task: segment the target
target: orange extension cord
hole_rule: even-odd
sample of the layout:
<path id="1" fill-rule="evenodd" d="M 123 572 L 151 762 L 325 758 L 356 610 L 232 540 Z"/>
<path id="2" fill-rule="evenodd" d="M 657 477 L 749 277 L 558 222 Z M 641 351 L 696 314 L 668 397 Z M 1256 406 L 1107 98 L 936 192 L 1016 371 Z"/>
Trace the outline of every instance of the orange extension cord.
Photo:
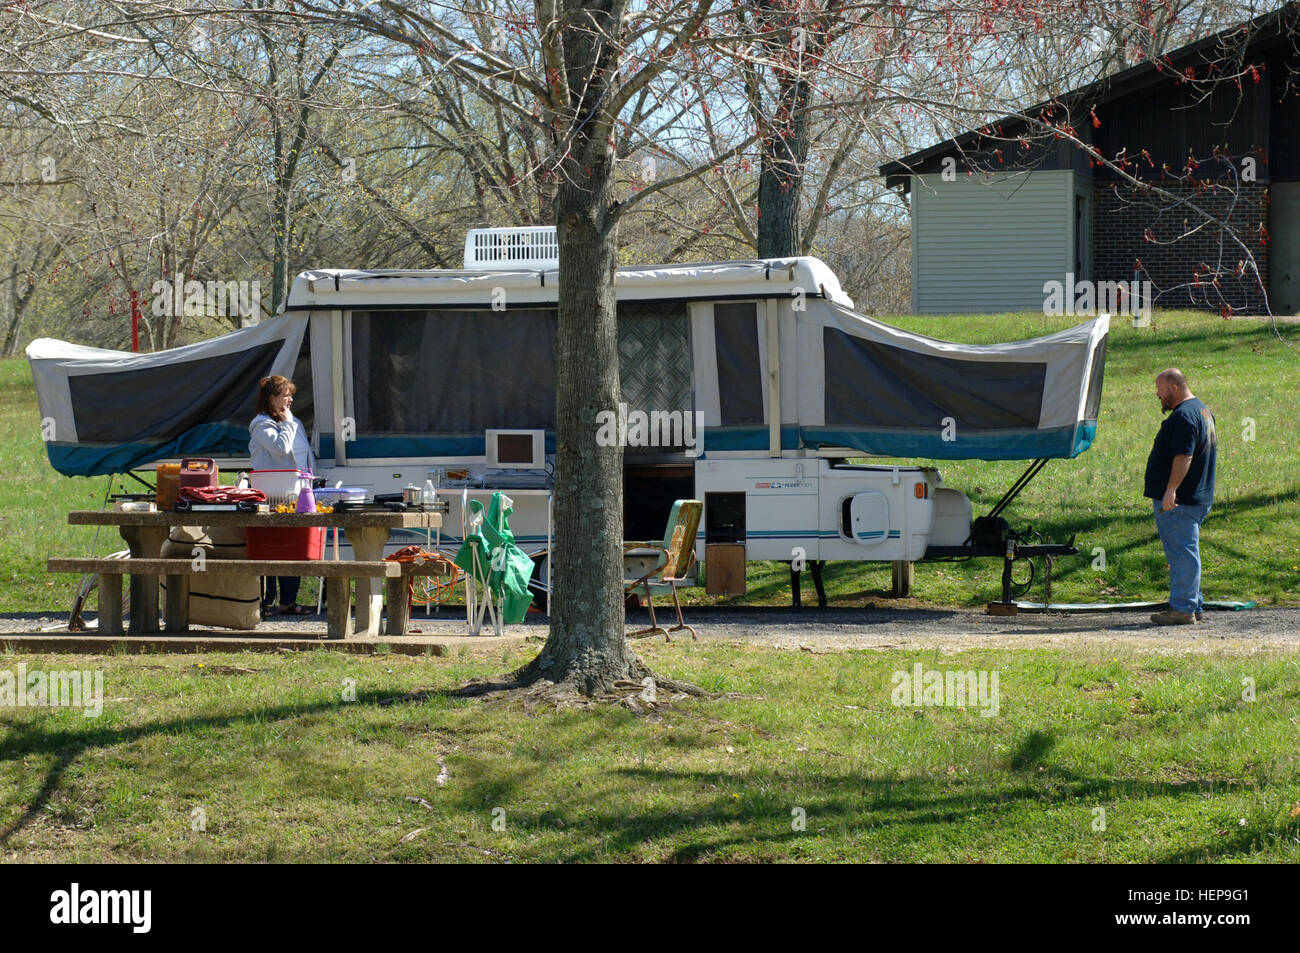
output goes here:
<path id="1" fill-rule="evenodd" d="M 413 605 L 440 605 L 444 596 L 449 594 L 465 575 L 453 561 L 443 554 L 427 551 L 416 545 L 410 545 L 384 558 L 389 561 L 407 562 L 424 564 L 429 563 L 442 564 L 442 571 L 435 575 L 423 576 L 424 581 L 421 588 L 421 598 L 417 603 L 414 585 L 415 575 L 410 576 L 407 581 L 408 609 Z M 449 582 L 443 583 L 438 580 L 444 576 L 449 577 Z"/>

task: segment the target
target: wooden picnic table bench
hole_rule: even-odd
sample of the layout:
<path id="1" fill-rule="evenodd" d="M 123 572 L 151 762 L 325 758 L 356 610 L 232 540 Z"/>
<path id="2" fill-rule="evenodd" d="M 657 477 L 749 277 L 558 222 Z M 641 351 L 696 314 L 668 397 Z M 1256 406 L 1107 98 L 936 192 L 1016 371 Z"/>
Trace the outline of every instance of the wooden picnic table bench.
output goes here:
<path id="1" fill-rule="evenodd" d="M 327 633 L 331 638 L 347 638 L 352 636 L 351 596 L 350 582 L 354 577 L 400 574 L 399 564 L 383 561 L 332 560 L 280 560 L 153 558 L 51 558 L 46 565 L 50 572 L 95 573 L 99 578 L 99 633 L 105 635 L 123 634 L 122 603 L 122 577 L 160 577 L 166 580 L 163 616 L 165 632 L 188 632 L 189 577 L 200 572 L 222 575 L 320 576 L 326 579 Z"/>
<path id="2" fill-rule="evenodd" d="M 188 625 L 188 578 L 198 572 L 262 576 L 312 576 L 326 579 L 327 631 L 330 638 L 350 638 L 355 631 L 350 610 L 352 581 L 357 589 L 355 634 L 373 637 L 378 635 L 383 598 L 376 584 L 380 578 L 389 581 L 390 611 L 386 634 L 404 635 L 409 615 L 404 584 L 409 575 L 436 573 L 435 566 L 383 560 L 383 550 L 394 528 L 435 529 L 441 526 L 442 515 L 436 512 L 404 511 L 296 514 L 208 512 L 104 511 L 74 511 L 68 515 L 70 525 L 116 526 L 130 549 L 130 559 L 49 559 L 50 572 L 94 572 L 101 577 L 101 633 L 118 634 L 122 627 L 121 576 L 129 576 L 131 596 L 130 634 L 146 634 L 158 631 L 158 579 L 168 578 L 164 623 L 168 631 L 185 631 Z M 163 559 L 159 553 L 172 527 L 196 525 L 238 527 L 336 527 L 344 530 L 357 558 L 310 560 Z"/>

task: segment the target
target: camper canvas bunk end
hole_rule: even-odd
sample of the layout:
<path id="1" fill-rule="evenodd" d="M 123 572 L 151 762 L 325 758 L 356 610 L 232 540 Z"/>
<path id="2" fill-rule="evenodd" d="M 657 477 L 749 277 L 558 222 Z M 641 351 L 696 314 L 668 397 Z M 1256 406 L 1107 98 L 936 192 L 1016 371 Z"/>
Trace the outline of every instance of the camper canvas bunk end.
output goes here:
<path id="1" fill-rule="evenodd" d="M 705 506 L 697 556 L 707 569 L 710 545 L 741 546 L 746 560 L 910 562 L 979 543 L 992 555 L 994 540 L 973 541 L 971 502 L 930 467 L 852 465 L 847 460 L 875 455 L 927 459 L 1039 460 L 1074 457 L 1095 438 L 1108 325 L 1106 316 L 1039 339 L 984 346 L 955 344 L 894 328 L 859 314 L 824 262 L 802 258 L 620 268 L 616 276 L 622 401 L 592 426 L 591 439 L 614 439 L 624 446 L 625 534 L 630 539 L 658 538 L 674 499 L 698 498 Z M 295 378 L 299 388 L 295 412 L 308 425 L 325 479 L 382 494 L 434 478 L 451 505 L 442 544 L 458 546 L 463 500 L 502 489 L 514 499 L 513 528 L 524 551 L 539 553 L 547 547 L 555 438 L 556 263 L 553 233 L 495 228 L 471 235 L 461 271 L 315 270 L 297 276 L 283 313 L 254 327 L 190 346 L 147 355 L 98 350 L 42 338 L 28 348 L 43 416 L 57 423 L 48 451 L 53 467 L 66 474 L 116 473 L 185 454 L 245 456 L 256 380 L 271 372 Z M 199 393 L 187 387 L 185 379 L 211 382 Z"/>

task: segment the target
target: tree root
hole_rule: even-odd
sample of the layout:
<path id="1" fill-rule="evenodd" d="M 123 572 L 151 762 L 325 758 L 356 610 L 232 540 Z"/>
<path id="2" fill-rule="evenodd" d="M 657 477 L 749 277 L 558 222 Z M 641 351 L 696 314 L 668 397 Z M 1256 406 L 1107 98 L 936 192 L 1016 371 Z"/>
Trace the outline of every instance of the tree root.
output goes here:
<path id="1" fill-rule="evenodd" d="M 641 715 L 671 707 L 671 703 L 690 697 L 710 698 L 715 696 L 690 683 L 656 675 L 638 656 L 633 656 L 625 677 L 599 679 L 589 673 L 558 671 L 543 665 L 540 656 L 514 672 L 490 678 L 475 679 L 448 693 L 449 697 L 467 698 L 492 696 L 505 701 L 519 700 L 527 712 L 543 706 L 557 709 L 588 708 L 598 704 L 620 704 Z"/>

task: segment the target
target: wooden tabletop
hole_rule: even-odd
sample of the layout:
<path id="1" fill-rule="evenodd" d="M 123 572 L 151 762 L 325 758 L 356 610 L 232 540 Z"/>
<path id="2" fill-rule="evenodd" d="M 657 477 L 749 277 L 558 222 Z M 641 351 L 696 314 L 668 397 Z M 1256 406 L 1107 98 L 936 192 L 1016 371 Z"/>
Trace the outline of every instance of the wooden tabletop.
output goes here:
<path id="1" fill-rule="evenodd" d="M 167 527 L 176 526 L 200 526 L 277 527 L 324 527 L 359 528 L 371 527 L 436 529 L 442 526 L 442 513 L 412 511 L 396 512 L 391 511 L 299 514 L 214 512 L 137 512 L 106 510 L 69 512 L 68 521 L 70 525 Z"/>

